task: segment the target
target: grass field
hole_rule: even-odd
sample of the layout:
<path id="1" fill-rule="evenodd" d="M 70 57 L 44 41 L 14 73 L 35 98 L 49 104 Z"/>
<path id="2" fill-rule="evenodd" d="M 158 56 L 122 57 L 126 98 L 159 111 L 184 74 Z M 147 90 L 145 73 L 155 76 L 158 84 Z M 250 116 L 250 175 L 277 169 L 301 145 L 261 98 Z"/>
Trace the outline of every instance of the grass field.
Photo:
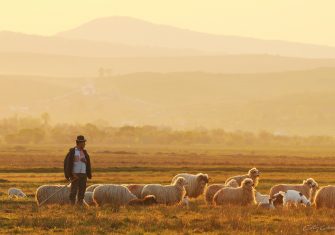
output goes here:
<path id="1" fill-rule="evenodd" d="M 192 234 L 200 233 L 215 234 L 298 234 L 311 232 L 316 233 L 335 233 L 335 210 L 317 210 L 313 208 L 301 208 L 288 210 L 282 209 L 271 211 L 266 211 L 252 207 L 207 207 L 202 198 L 192 201 L 189 209 L 176 206 L 156 206 L 148 208 L 123 208 L 118 212 L 112 212 L 110 208 L 97 208 L 79 209 L 65 206 L 61 207 L 57 206 L 38 208 L 34 200 L 34 194 L 37 187 L 43 184 L 65 184 L 62 169 L 63 162 L 68 146 L 45 146 L 41 147 L 27 146 L 0 146 L 0 192 L 5 193 L 9 187 L 19 187 L 28 194 L 28 199 L 10 199 L 4 194 L 0 196 L 0 234 L 24 233 L 31 234 L 45 234 L 49 233 L 64 234 L 104 234 L 108 233 L 123 234 Z M 304 179 L 312 177 L 322 186 L 335 183 L 335 158 L 332 154 L 331 149 L 290 149 L 265 149 L 261 150 L 253 149 L 221 149 L 217 146 L 208 147 L 200 146 L 176 146 L 164 147 L 116 146 L 112 147 L 100 146 L 87 146 L 92 159 L 93 179 L 88 183 L 156 183 L 169 184 L 173 176 L 178 173 L 185 172 L 195 173 L 199 172 L 208 173 L 212 183 L 224 182 L 227 177 L 237 174 L 244 174 L 252 167 L 257 167 L 261 172 L 261 179 L 257 190 L 263 193 L 268 193 L 269 188 L 276 183 L 300 183 Z"/>

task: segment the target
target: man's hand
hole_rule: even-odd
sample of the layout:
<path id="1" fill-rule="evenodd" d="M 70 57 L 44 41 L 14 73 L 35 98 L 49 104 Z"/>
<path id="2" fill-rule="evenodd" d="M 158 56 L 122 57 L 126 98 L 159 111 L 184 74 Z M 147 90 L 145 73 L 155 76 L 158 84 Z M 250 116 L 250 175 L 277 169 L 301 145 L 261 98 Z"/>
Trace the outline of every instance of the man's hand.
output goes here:
<path id="1" fill-rule="evenodd" d="M 86 163 L 87 162 L 86 158 L 81 158 L 80 161 Z"/>

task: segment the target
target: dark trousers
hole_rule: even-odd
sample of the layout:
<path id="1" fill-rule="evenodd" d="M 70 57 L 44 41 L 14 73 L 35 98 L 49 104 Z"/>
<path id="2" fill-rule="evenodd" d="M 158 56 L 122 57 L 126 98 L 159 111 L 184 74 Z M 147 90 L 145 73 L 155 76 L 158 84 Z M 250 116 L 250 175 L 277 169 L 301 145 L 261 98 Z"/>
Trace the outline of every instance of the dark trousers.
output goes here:
<path id="1" fill-rule="evenodd" d="M 87 178 L 86 174 L 81 173 L 77 173 L 78 179 L 74 180 L 71 184 L 70 200 L 72 205 L 74 205 L 76 201 L 76 195 L 78 199 L 78 204 L 83 204 L 84 194 L 85 196 Z"/>

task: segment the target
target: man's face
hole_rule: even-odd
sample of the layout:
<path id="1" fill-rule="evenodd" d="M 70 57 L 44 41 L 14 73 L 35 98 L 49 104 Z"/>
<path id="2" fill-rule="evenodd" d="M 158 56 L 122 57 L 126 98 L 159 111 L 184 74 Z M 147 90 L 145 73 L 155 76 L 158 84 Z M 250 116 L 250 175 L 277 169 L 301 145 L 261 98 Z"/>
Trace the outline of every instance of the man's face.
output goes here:
<path id="1" fill-rule="evenodd" d="M 77 146 L 82 149 L 86 148 L 85 147 L 85 144 L 87 143 L 83 142 L 77 142 Z"/>

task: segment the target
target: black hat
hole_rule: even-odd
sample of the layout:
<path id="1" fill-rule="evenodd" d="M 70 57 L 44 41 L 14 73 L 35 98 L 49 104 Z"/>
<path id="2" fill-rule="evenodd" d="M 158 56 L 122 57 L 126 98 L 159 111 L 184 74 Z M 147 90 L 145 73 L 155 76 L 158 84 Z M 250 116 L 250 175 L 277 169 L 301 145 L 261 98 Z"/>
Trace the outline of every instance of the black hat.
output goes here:
<path id="1" fill-rule="evenodd" d="M 84 136 L 82 135 L 78 135 L 80 136 L 77 136 L 76 142 L 86 142 L 86 140 Z"/>

